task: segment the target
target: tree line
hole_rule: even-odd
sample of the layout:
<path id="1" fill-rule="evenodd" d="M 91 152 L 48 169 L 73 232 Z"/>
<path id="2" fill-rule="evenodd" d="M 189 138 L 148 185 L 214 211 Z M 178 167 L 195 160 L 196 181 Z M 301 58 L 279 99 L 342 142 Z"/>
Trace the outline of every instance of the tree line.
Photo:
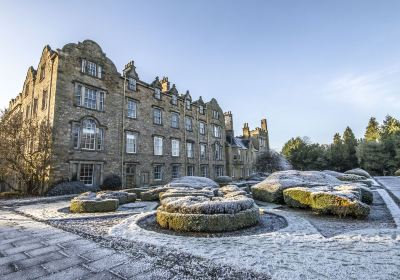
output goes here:
<path id="1" fill-rule="evenodd" d="M 395 171 L 400 168 L 400 121 L 388 114 L 381 124 L 372 116 L 369 121 L 363 138 L 357 140 L 350 126 L 346 128 L 342 135 L 335 133 L 331 144 L 325 144 L 311 143 L 308 137 L 299 137 L 293 138 L 286 142 L 283 147 L 281 152 L 289 161 L 293 165 L 294 169 L 305 170 L 323 170 L 327 169 L 341 172 L 358 167 L 362 168 L 374 175 L 393 175 Z"/>

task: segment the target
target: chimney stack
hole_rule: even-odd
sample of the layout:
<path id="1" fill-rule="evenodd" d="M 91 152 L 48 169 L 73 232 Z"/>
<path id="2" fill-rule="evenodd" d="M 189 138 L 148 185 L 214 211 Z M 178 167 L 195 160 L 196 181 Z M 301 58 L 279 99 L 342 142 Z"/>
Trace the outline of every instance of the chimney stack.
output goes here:
<path id="1" fill-rule="evenodd" d="M 250 138 L 250 131 L 248 123 L 244 123 L 243 130 L 243 137 L 246 138 Z"/>
<path id="2" fill-rule="evenodd" d="M 265 118 L 261 120 L 261 128 L 263 131 L 267 131 L 268 130 L 267 125 L 267 121 Z"/>

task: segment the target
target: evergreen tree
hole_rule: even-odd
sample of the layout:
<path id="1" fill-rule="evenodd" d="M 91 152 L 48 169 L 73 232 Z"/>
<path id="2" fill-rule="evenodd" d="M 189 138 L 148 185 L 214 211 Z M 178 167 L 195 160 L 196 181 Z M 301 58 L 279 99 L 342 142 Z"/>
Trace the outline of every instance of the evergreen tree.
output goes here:
<path id="1" fill-rule="evenodd" d="M 391 135 L 398 134 L 400 131 L 400 122 L 395 118 L 389 115 L 387 115 L 381 127 L 380 133 L 380 137 L 383 138 L 387 138 L 391 136 Z"/>
<path id="2" fill-rule="evenodd" d="M 339 133 L 335 133 L 334 137 L 333 138 L 333 143 L 330 145 L 329 150 L 329 164 L 331 168 L 332 169 L 338 171 L 344 171 L 344 168 L 345 169 L 343 165 L 344 159 L 344 147 L 342 139 Z"/>
<path id="3" fill-rule="evenodd" d="M 368 141 L 362 140 L 359 144 L 357 148 L 357 155 L 360 163 L 360 167 L 368 171 L 373 175 L 381 175 L 385 174 L 385 163 L 389 160 L 388 155 L 385 151 L 383 143 L 377 142 Z"/>
<path id="4" fill-rule="evenodd" d="M 380 134 L 379 123 L 377 122 L 375 117 L 371 117 L 368 124 L 364 137 L 366 141 L 373 141 L 375 142 L 379 140 L 380 136 Z"/>
<path id="5" fill-rule="evenodd" d="M 356 152 L 357 142 L 353 132 L 350 127 L 347 127 L 343 134 L 344 155 L 343 169 L 349 170 L 354 168 L 358 166 L 358 161 Z"/>

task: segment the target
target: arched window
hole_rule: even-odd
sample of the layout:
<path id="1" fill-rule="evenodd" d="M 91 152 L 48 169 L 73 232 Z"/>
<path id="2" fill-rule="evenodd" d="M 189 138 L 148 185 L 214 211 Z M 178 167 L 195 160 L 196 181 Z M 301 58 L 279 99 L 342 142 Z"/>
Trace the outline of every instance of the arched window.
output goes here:
<path id="1" fill-rule="evenodd" d="M 92 119 L 85 119 L 80 123 L 74 123 L 72 129 L 72 141 L 74 149 L 91 150 L 102 150 L 103 148 L 104 136 L 104 132 L 103 128 L 99 128 L 95 121 Z"/>

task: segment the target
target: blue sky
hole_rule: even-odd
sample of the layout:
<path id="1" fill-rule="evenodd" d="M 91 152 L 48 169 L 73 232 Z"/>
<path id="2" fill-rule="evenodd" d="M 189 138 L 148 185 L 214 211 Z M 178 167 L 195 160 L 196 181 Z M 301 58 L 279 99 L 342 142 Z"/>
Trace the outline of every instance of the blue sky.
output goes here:
<path id="1" fill-rule="evenodd" d="M 0 101 L 0 107 L 5 107 L 21 90 L 27 69 L 31 64 L 36 68 L 43 47 L 47 44 L 56 49 L 70 42 L 77 42 L 89 38 L 98 42 L 120 71 L 129 60 L 134 59 L 141 80 L 150 82 L 157 76 L 168 76 L 181 93 L 189 89 L 193 97 L 203 96 L 206 101 L 215 96 L 225 111 L 231 110 L 234 114 L 235 130 L 240 135 L 243 122 L 248 122 L 251 127 L 259 126 L 260 118 L 267 117 L 269 124 L 271 146 L 279 150 L 288 139 L 295 136 L 309 136 L 314 142 L 329 143 L 336 131 L 341 132 L 349 125 L 358 137 L 362 136 L 370 116 L 376 116 L 380 122 L 387 113 L 400 118 L 400 1 L 305 0 L 247 1 L 78 1 L 4 1 L 0 2 L 0 82 L 2 90 Z"/>

